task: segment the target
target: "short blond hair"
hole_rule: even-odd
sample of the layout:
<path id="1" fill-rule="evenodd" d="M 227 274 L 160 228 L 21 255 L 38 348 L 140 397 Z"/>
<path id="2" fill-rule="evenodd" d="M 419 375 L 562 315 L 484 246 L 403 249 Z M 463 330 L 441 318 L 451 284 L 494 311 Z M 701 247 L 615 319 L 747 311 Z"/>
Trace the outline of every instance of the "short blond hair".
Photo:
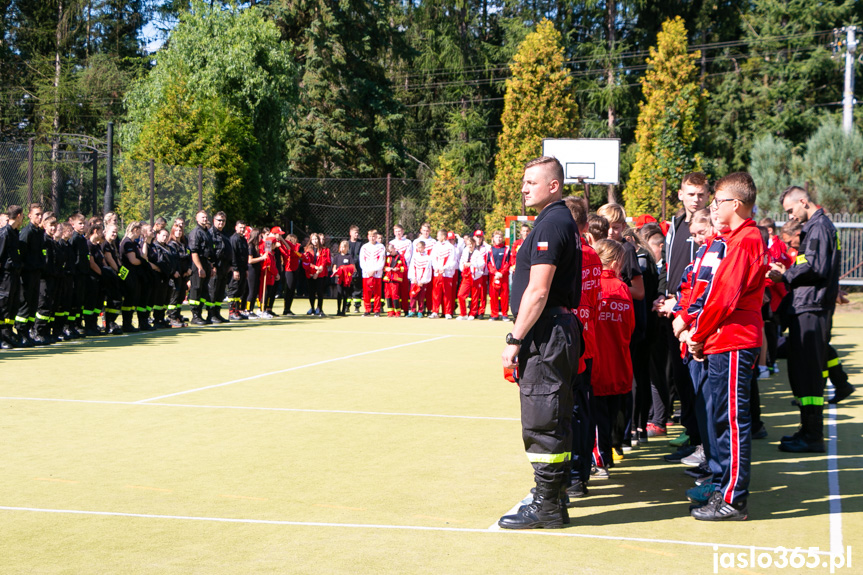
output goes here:
<path id="1" fill-rule="evenodd" d="M 626 214 L 624 208 L 618 204 L 614 203 L 610 203 L 602 206 L 596 211 L 596 214 L 605 217 L 611 225 L 618 223 L 626 223 Z"/>

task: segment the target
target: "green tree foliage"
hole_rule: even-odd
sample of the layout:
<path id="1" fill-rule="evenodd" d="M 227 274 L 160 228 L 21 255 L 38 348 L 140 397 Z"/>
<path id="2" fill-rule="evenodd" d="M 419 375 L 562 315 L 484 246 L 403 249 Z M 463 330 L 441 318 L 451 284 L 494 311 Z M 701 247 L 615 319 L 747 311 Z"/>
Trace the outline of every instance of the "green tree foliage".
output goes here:
<path id="1" fill-rule="evenodd" d="M 502 119 L 503 129 L 499 139 L 494 182 L 494 207 L 486 218 L 486 229 L 502 229 L 505 215 L 521 214 L 520 186 L 524 163 L 542 154 L 542 138 L 573 138 L 578 132 L 578 111 L 573 92 L 573 81 L 564 67 L 564 54 L 561 35 L 549 20 L 543 20 L 520 46 L 510 67 L 511 75 L 507 82 Z"/>
<path id="2" fill-rule="evenodd" d="M 844 133 L 840 120 L 828 116 L 807 142 L 800 167 L 802 181 L 809 182 L 818 202 L 831 212 L 849 212 L 854 213 L 863 211 L 863 137 L 858 129 L 854 129 L 849 135 Z"/>
<path id="3" fill-rule="evenodd" d="M 191 166 L 201 164 L 216 170 L 219 186 L 215 201 L 215 208 L 231 211 L 233 217 L 253 219 L 260 217 L 277 187 L 285 158 L 285 127 L 296 104 L 296 68 L 291 60 L 290 44 L 282 41 L 279 30 L 257 10 L 213 9 L 196 0 L 191 10 L 182 14 L 166 48 L 158 53 L 156 66 L 144 80 L 136 84 L 128 97 L 128 121 L 121 132 L 121 141 L 132 159 L 141 161 L 153 158 L 161 163 Z"/>
<path id="4" fill-rule="evenodd" d="M 490 187 L 489 159 L 490 155 L 489 148 L 481 136 L 487 120 L 474 109 L 452 112 L 447 132 L 454 138 L 438 158 L 429 200 L 429 221 L 433 229 L 444 229 L 461 233 L 473 231 L 477 226 L 482 227 L 489 203 Z"/>
<path id="5" fill-rule="evenodd" d="M 710 153 L 731 171 L 745 169 L 755 140 L 760 134 L 769 133 L 799 145 L 819 126 L 821 105 L 841 100 L 843 82 L 840 61 L 833 58 L 829 43 L 833 36 L 823 32 L 844 24 L 854 4 L 852 0 L 824 2 L 812 2 L 805 0 L 755 0 L 741 18 L 740 28 L 746 45 L 743 51 L 730 50 L 723 57 L 725 70 L 719 83 L 712 89 L 706 112 L 710 120 L 705 127 Z"/>
<path id="6" fill-rule="evenodd" d="M 296 113 L 289 122 L 287 139 L 290 174 L 307 177 L 381 176 L 396 169 L 404 162 L 400 142 L 402 113 L 385 73 L 384 59 L 393 43 L 398 41 L 398 34 L 388 22 L 390 5 L 366 0 L 346 0 L 336 3 L 323 0 L 283 0 L 270 7 L 282 32 L 295 46 L 294 55 L 300 66 L 300 99 Z"/>
<path id="7" fill-rule="evenodd" d="M 696 142 L 700 122 L 701 102 L 705 95 L 699 86 L 694 62 L 699 56 L 698 52 L 688 54 L 685 24 L 680 17 L 664 22 L 662 31 L 657 37 L 657 47 L 650 47 L 650 55 L 647 60 L 648 68 L 642 81 L 644 100 L 640 105 L 636 139 L 638 146 L 636 158 L 625 193 L 627 214 L 648 213 L 659 216 L 661 201 L 661 186 L 664 178 L 672 187 L 688 172 L 700 169 L 702 157 L 696 151 Z"/>
<path id="8" fill-rule="evenodd" d="M 792 183 L 792 149 L 789 141 L 766 134 L 757 139 L 752 147 L 749 169 L 758 189 L 757 205 L 759 209 L 766 213 L 781 211 L 781 206 L 778 202 L 779 194 Z"/>

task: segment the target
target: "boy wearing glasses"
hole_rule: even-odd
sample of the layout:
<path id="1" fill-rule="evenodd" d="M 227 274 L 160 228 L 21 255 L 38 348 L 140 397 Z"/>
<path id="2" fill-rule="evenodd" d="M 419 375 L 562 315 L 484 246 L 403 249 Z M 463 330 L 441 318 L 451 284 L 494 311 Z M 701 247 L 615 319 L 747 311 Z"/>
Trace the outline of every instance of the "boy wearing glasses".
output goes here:
<path id="1" fill-rule="evenodd" d="M 748 519 L 747 502 L 751 460 L 750 384 L 762 343 L 763 323 L 761 312 L 767 269 L 767 247 L 751 215 L 756 199 L 756 186 L 749 173 L 739 172 L 727 175 L 716 183 L 714 200 L 709 207 L 718 235 L 694 266 L 691 289 L 700 296 L 688 308 L 678 312 L 673 324 L 675 334 L 687 347 L 695 360 L 704 362 L 702 385 L 709 396 L 716 444 L 709 462 L 714 490 L 705 504 L 691 510 L 694 519 L 709 521 Z"/>

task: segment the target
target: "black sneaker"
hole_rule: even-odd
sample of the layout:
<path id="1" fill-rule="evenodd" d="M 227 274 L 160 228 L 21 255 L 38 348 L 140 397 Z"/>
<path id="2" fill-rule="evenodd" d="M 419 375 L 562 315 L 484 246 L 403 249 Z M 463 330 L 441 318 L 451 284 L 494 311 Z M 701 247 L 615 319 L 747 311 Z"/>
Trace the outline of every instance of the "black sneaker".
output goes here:
<path id="1" fill-rule="evenodd" d="M 763 439 L 767 437 L 768 433 L 765 426 L 762 423 L 757 430 L 752 433 L 752 440 L 759 439 Z"/>
<path id="2" fill-rule="evenodd" d="M 712 473 L 709 469 L 706 463 L 698 466 L 685 469 L 684 473 L 697 480 L 700 480 L 706 477 L 712 477 Z"/>
<path id="3" fill-rule="evenodd" d="M 364 312 L 363 315 L 363 317 L 369 317 L 372 315 L 368 312 Z"/>
<path id="4" fill-rule="evenodd" d="M 674 452 L 670 454 L 665 455 L 664 459 L 669 462 L 678 463 L 684 458 L 692 454 L 696 451 L 696 446 L 681 446 Z"/>
<path id="5" fill-rule="evenodd" d="M 796 438 L 786 442 L 782 441 L 778 447 L 780 451 L 794 453 L 821 453 L 825 452 L 825 444 L 823 438 L 808 438 L 802 434 Z"/>
<path id="6" fill-rule="evenodd" d="M 847 384 L 840 388 L 836 389 L 834 396 L 830 399 L 828 401 L 829 404 L 837 404 L 841 401 L 849 396 L 855 391 L 855 387 L 849 384 Z"/>
<path id="7" fill-rule="evenodd" d="M 588 489 L 584 482 L 579 479 L 575 479 L 572 483 L 565 491 L 568 496 L 572 498 L 579 498 L 584 497 L 588 495 Z"/>
<path id="8" fill-rule="evenodd" d="M 199 316 L 193 316 L 193 317 L 190 323 L 193 325 L 202 326 L 208 325 L 208 322 Z"/>
<path id="9" fill-rule="evenodd" d="M 745 500 L 733 503 L 733 504 L 725 502 L 720 492 L 716 491 L 705 505 L 696 508 L 691 511 L 691 514 L 695 519 L 705 521 L 743 521 L 748 519 L 748 508 Z"/>

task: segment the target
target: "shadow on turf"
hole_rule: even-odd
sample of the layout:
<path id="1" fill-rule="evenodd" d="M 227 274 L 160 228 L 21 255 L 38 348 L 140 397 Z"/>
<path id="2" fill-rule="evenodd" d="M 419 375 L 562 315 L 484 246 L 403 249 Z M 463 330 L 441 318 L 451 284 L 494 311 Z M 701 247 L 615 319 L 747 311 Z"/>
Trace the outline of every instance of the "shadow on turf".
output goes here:
<path id="1" fill-rule="evenodd" d="M 51 345 L 0 351 L 0 361 L 27 359 L 37 356 L 51 356 L 59 354 L 82 353 L 92 349 L 119 348 L 134 346 L 145 346 L 161 344 L 170 339 L 197 337 L 210 333 L 225 331 L 237 328 L 256 328 L 289 325 L 299 323 L 325 321 L 331 319 L 330 316 L 318 317 L 297 316 L 290 317 L 280 317 L 268 320 L 235 321 L 220 325 L 199 326 L 171 329 L 163 329 L 147 332 L 142 332 L 120 336 L 102 336 L 82 338 L 68 342 L 62 342 Z"/>
<path id="2" fill-rule="evenodd" d="M 762 415 L 769 432 L 768 438 L 752 442 L 753 461 L 749 503 L 750 521 L 763 521 L 805 517 L 827 517 L 830 513 L 828 459 L 827 453 L 795 454 L 778 451 L 779 438 L 796 430 L 799 423 L 798 410 L 790 405 L 791 397 L 787 382 L 778 380 L 762 382 L 762 400 L 767 400 Z M 665 438 L 654 438 L 631 452 L 611 470 L 609 481 L 592 481 L 589 486 L 590 496 L 575 500 L 570 512 L 573 527 L 653 522 L 689 516 L 689 504 L 684 492 L 695 484 L 684 472 L 685 465 L 664 462 L 662 456 L 672 451 Z M 857 423 L 842 410 L 858 407 L 862 398 L 851 397 L 836 408 L 839 487 L 843 514 L 863 513 L 863 456 L 858 455 L 859 438 L 863 433 L 863 424 Z M 621 510 L 620 505 L 632 506 Z"/>

